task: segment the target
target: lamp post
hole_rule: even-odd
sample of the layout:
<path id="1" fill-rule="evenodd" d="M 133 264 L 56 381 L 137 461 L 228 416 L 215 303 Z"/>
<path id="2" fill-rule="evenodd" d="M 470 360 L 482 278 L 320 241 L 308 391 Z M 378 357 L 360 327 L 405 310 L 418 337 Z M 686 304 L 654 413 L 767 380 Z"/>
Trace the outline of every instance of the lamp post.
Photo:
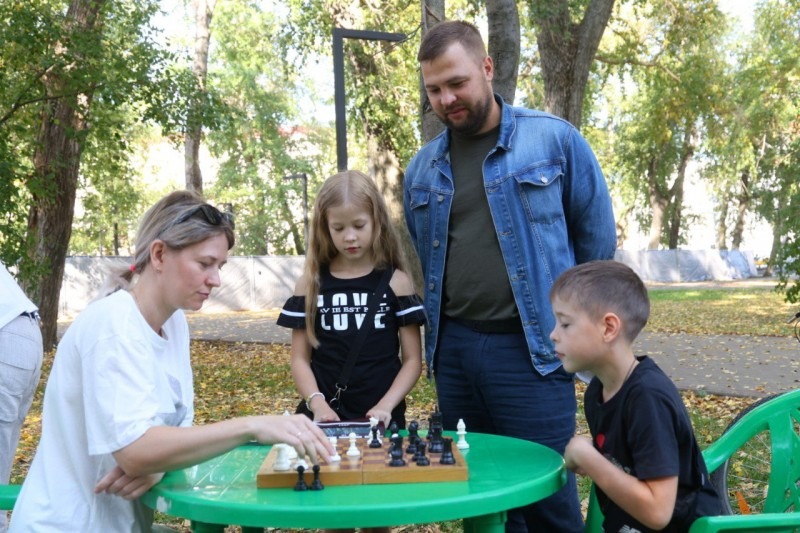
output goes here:
<path id="1" fill-rule="evenodd" d="M 382 40 L 397 42 L 405 40 L 407 36 L 401 33 L 389 33 L 373 31 L 354 30 L 341 28 L 333 28 L 333 51 L 335 98 L 336 133 L 337 149 L 337 166 L 339 171 L 347 170 L 347 147 L 345 105 L 344 69 L 343 38 L 350 38 L 368 40 Z"/>
<path id="2" fill-rule="evenodd" d="M 306 249 L 308 245 L 308 202 L 307 189 L 308 177 L 306 173 L 296 173 L 284 177 L 283 180 L 301 179 L 303 187 L 303 209 L 304 231 L 304 249 Z"/>

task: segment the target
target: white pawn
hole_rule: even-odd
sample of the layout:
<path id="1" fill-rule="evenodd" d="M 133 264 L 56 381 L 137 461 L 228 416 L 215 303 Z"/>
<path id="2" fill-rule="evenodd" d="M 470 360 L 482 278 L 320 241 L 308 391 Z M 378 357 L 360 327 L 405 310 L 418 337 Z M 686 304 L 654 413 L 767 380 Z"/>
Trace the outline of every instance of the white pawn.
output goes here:
<path id="1" fill-rule="evenodd" d="M 471 446 L 467 443 L 466 438 L 466 426 L 462 418 L 458 420 L 457 427 L 457 437 L 458 435 L 457 448 L 460 449 L 467 449 Z"/>
<path id="2" fill-rule="evenodd" d="M 350 444 L 349 448 L 346 453 L 347 456 L 352 457 L 356 457 L 361 455 L 361 453 L 357 446 L 357 436 L 354 431 L 349 434 L 349 440 Z"/>
<path id="3" fill-rule="evenodd" d="M 338 440 L 336 436 L 329 436 L 328 439 L 332 446 L 335 452 L 334 455 L 331 456 L 331 460 L 335 462 L 339 462 L 341 460 L 341 456 L 339 455 L 337 446 Z"/>
<path id="4" fill-rule="evenodd" d="M 273 465 L 273 470 L 278 471 L 286 471 L 290 469 L 290 462 L 288 454 L 288 450 L 289 446 L 284 443 L 279 443 L 274 446 L 277 454 L 275 461 Z"/>

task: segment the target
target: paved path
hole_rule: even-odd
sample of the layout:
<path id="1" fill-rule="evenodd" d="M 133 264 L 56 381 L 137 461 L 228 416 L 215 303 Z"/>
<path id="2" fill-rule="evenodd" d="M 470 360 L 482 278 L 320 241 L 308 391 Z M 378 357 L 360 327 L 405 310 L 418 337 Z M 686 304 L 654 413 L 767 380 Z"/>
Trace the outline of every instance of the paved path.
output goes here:
<path id="1" fill-rule="evenodd" d="M 703 390 L 711 394 L 758 397 L 794 389 L 800 387 L 800 345 L 794 338 L 739 336 L 670 334 L 650 333 L 645 330 L 636 341 L 635 350 L 637 354 L 650 354 L 681 390 Z M 278 309 L 257 312 L 239 312 L 219 314 L 189 313 L 189 320 L 192 338 L 202 340 L 290 344 L 290 331 L 275 324 Z M 690 285 L 699 288 L 774 287 L 774 280 L 752 279 L 727 282 L 699 282 Z M 648 284 L 656 289 L 687 288 L 687 283 L 671 284 Z M 62 332 L 67 323 L 59 323 L 59 328 Z"/>
<path id="2" fill-rule="evenodd" d="M 644 331 L 637 340 L 635 346 L 636 354 L 650 354 L 681 390 L 703 390 L 712 394 L 739 396 L 763 396 L 800 387 L 800 345 L 794 338 L 737 336 L 669 334 L 649 333 Z M 193 339 L 290 344 L 290 331 L 275 325 L 276 311 L 258 313 L 190 314 L 189 319 Z"/>

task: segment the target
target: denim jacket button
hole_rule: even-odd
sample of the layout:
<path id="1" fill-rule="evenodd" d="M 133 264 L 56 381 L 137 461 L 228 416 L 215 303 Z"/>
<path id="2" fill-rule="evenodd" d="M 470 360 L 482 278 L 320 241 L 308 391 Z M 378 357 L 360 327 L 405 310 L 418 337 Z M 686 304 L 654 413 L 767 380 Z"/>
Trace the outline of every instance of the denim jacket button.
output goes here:
<path id="1" fill-rule="evenodd" d="M 438 195 L 437 197 L 437 201 L 440 202 L 442 202 L 444 200 L 444 196 L 442 195 Z"/>
<path id="2" fill-rule="evenodd" d="M 548 178 L 542 175 L 540 179 L 541 183 L 546 184 L 548 183 Z"/>
<path id="3" fill-rule="evenodd" d="M 440 241 L 438 240 L 434 240 L 432 243 L 433 247 L 435 248 L 439 247 L 440 243 Z"/>
<path id="4" fill-rule="evenodd" d="M 433 291 L 435 287 L 433 283 L 429 283 L 428 288 L 429 291 Z"/>

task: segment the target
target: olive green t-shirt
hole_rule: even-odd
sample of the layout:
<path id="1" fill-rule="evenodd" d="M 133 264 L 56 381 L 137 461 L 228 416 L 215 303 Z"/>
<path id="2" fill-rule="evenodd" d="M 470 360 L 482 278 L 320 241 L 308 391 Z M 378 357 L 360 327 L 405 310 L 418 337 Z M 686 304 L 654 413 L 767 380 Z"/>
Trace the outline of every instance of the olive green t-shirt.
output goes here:
<path id="1" fill-rule="evenodd" d="M 487 154 L 495 146 L 499 133 L 499 127 L 478 136 L 463 137 L 451 131 L 450 157 L 454 183 L 454 196 L 450 214 L 447 257 L 445 268 L 443 313 L 453 317 L 472 320 L 497 320 L 517 317 L 518 313 L 492 219 L 484 186 L 482 167 Z"/>

